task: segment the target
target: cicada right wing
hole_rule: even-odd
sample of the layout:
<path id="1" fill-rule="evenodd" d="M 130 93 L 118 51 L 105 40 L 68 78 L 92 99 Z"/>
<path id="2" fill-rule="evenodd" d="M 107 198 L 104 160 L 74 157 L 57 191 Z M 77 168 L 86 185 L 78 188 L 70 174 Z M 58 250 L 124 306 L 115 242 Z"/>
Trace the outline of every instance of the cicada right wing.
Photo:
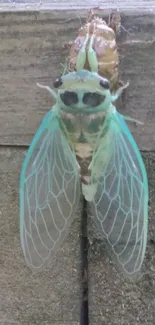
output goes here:
<path id="1" fill-rule="evenodd" d="M 102 238 L 106 238 L 110 252 L 115 261 L 125 276 L 131 277 L 135 276 L 140 269 L 143 262 L 146 248 L 147 238 L 148 216 L 148 185 L 145 167 L 140 153 L 134 139 L 131 134 L 124 120 L 120 114 L 116 113 L 111 124 L 111 126 L 107 135 L 109 140 L 106 145 L 103 138 L 101 145 L 99 154 L 102 155 L 103 162 L 101 170 L 101 173 L 96 193 L 92 202 L 89 202 L 89 209 L 92 217 L 99 231 Z M 109 155 L 109 159 L 105 158 Z"/>

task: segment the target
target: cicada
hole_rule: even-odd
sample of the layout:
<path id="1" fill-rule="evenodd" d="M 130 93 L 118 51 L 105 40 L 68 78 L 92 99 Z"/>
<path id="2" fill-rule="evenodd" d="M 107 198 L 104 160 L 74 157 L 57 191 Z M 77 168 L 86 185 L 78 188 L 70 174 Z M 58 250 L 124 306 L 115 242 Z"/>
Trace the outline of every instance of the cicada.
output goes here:
<path id="1" fill-rule="evenodd" d="M 87 202 L 88 214 L 91 215 L 100 233 L 101 237 L 105 238 L 111 253 L 124 275 L 132 277 L 139 271 L 143 261 L 145 253 L 147 238 L 148 208 L 148 186 L 146 170 L 140 153 L 134 139 L 129 130 L 123 116 L 119 114 L 113 104 L 122 92 L 122 88 L 118 89 L 115 94 L 111 94 L 109 81 L 95 72 L 83 70 L 67 74 L 57 79 L 54 83 L 55 91 L 47 86 L 40 86 L 45 88 L 51 93 L 55 100 L 55 104 L 46 115 L 34 137 L 26 155 L 22 168 L 20 182 L 20 231 L 22 247 L 27 264 L 34 270 L 40 270 L 50 258 L 51 254 L 56 252 L 62 244 L 79 207 L 82 195 Z M 82 174 L 81 164 L 88 161 L 86 175 Z"/>
<path id="2" fill-rule="evenodd" d="M 110 13 L 108 25 L 102 18 L 95 15 L 95 12 L 101 8 L 96 8 L 89 11 L 87 22 L 79 28 L 78 35 L 74 42 L 70 42 L 65 44 L 65 46 L 71 47 L 70 51 L 68 69 L 70 71 L 85 69 L 89 70 L 93 72 L 97 72 L 103 77 L 107 78 L 110 82 L 111 87 L 111 91 L 117 90 L 123 83 L 119 78 L 119 56 L 117 47 L 116 36 L 119 31 L 121 23 L 121 19 L 120 15 L 118 11 Z"/>

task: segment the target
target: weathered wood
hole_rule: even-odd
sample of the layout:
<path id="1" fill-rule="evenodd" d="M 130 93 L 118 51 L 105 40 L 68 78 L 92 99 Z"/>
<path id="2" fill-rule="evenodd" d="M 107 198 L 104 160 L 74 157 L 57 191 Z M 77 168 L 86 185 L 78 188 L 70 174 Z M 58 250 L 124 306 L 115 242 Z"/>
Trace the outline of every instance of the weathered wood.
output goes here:
<path id="1" fill-rule="evenodd" d="M 115 325 L 121 324 L 130 325 L 151 325 L 154 323 L 155 311 L 155 263 L 154 254 L 155 256 L 155 213 L 154 215 L 155 207 L 155 154 L 148 153 L 144 155 L 148 172 L 150 191 L 150 206 L 149 213 L 150 217 L 148 243 L 147 252 L 142 270 L 142 278 L 136 283 L 124 279 L 120 273 L 116 270 L 114 265 L 108 257 L 108 254 L 102 242 L 94 239 L 90 229 L 90 240 L 91 244 L 89 254 L 89 313 L 90 325 L 98 325 L 102 324 Z"/>
<path id="2" fill-rule="evenodd" d="M 60 324 L 64 325 L 71 324 L 79 324 L 81 296 L 80 271 L 81 264 L 80 259 L 80 243 L 79 236 L 80 226 L 79 228 L 80 218 L 71 227 L 70 234 L 67 236 L 62 249 L 56 255 L 53 260 L 52 264 L 48 266 L 45 270 L 35 275 L 27 268 L 20 246 L 19 229 L 19 212 L 18 191 L 19 177 L 21 165 L 24 155 L 24 151 L 5 149 L 0 149 L 0 322 L 4 325 L 15 324 L 19 325 L 36 324 Z"/>
<path id="3" fill-rule="evenodd" d="M 53 12 L 49 13 L 28 13 L 12 14 L 6 13 L 0 15 L 0 31 L 1 35 L 0 58 L 1 83 L 0 94 L 1 101 L 0 110 L 0 144 L 29 144 L 33 135 L 45 113 L 53 103 L 50 95 L 43 90 L 37 89 L 36 82 L 40 82 L 52 86 L 52 83 L 62 70 L 59 63 L 65 63 L 65 58 L 68 54 L 67 50 L 62 49 L 62 45 L 67 41 L 74 39 L 77 34 L 77 30 L 80 26 L 80 22 L 75 13 L 67 12 Z M 139 126 L 131 125 L 131 128 L 141 149 L 151 150 L 155 150 L 155 142 L 154 129 L 155 121 L 154 104 L 155 100 L 154 83 L 155 75 L 154 71 L 155 61 L 154 49 L 155 43 L 146 43 L 143 41 L 153 41 L 155 37 L 154 31 L 155 25 L 154 15 L 138 15 L 133 17 L 127 14 L 123 15 L 122 24 L 127 31 L 122 30 L 120 48 L 121 63 L 120 67 L 123 80 L 130 80 L 130 85 L 126 92 L 126 97 L 123 112 L 127 115 L 135 117 L 141 121 L 145 122 L 144 126 Z M 133 35 L 129 35 L 128 31 L 131 27 Z M 135 40 L 142 40 L 138 44 Z"/>
<path id="4" fill-rule="evenodd" d="M 91 8 L 99 6 L 107 10 L 115 9 L 116 7 L 122 11 L 133 11 L 134 13 L 139 11 L 152 12 L 155 10 L 155 4 L 153 0 L 141 0 L 137 2 L 133 0 L 128 1 L 122 0 L 114 0 L 116 1 L 111 0 L 107 1 L 107 0 L 104 1 L 100 0 L 90 0 L 89 2 L 85 2 L 81 0 L 74 1 L 72 0 L 67 1 L 65 0 L 59 0 L 61 1 L 56 0 L 50 1 L 51 0 L 34 1 L 30 0 L 23 3 L 23 1 L 22 0 L 18 0 L 14 1 L 9 0 L 7 1 L 1 1 L 0 6 L 0 11 L 32 11 L 59 10 L 83 10 L 87 10 Z"/>

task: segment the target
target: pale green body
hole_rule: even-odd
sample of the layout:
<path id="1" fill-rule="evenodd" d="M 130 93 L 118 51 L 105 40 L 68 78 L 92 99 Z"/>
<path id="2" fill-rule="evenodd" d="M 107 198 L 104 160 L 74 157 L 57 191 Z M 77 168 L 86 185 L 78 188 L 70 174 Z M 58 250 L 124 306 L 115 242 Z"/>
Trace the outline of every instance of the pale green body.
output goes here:
<path id="1" fill-rule="evenodd" d="M 72 73 L 64 76 L 62 89 L 66 89 L 71 92 L 75 89 L 78 96 L 78 102 L 74 109 L 64 106 L 59 96 L 57 98 L 57 103 L 56 107 L 65 126 L 69 139 L 73 146 L 81 168 L 81 176 L 85 183 L 90 183 L 90 178 L 92 174 L 93 179 L 91 182 L 90 186 L 82 185 L 83 193 L 88 200 L 91 200 L 96 191 L 97 182 L 100 175 L 100 162 L 95 160 L 93 167 L 90 163 L 98 148 L 103 140 L 109 141 L 109 137 L 105 135 L 110 127 L 110 121 L 116 113 L 116 109 L 113 104 L 121 94 L 124 88 L 122 86 L 115 94 L 111 95 L 109 90 L 104 89 L 99 85 L 99 81 L 103 79 L 98 74 L 93 72 L 89 72 L 85 70 L 80 70 L 82 71 Z M 94 93 L 94 89 L 105 97 L 103 102 L 97 107 L 84 107 L 82 100 L 83 95 L 87 92 L 91 92 Z M 78 57 L 82 59 L 83 51 L 81 51 Z M 63 90 L 59 90 L 60 94 L 64 91 Z M 108 156 L 106 152 L 104 156 Z M 101 160 L 101 168 L 103 163 Z M 76 114 L 74 113 L 76 108 Z"/>
<path id="2" fill-rule="evenodd" d="M 131 277 L 135 276 L 140 269 L 145 255 L 147 236 L 148 208 L 148 187 L 146 171 L 141 155 L 122 115 L 117 112 L 113 104 L 121 93 L 123 88 L 119 89 L 112 97 L 109 88 L 108 81 L 100 77 L 97 73 L 81 70 L 64 76 L 56 81 L 54 86 L 59 89 L 57 93 L 48 87 L 40 86 L 50 91 L 56 101 L 54 107 L 48 112 L 33 139 L 23 164 L 20 182 L 20 229 L 22 246 L 25 258 L 29 266 L 34 270 L 40 270 L 50 258 L 51 253 L 56 251 L 61 245 L 80 204 L 81 194 L 83 194 L 88 203 L 88 211 L 91 215 L 102 237 L 106 239 L 111 253 L 124 275 Z M 88 158 L 89 163 L 86 167 L 86 178 L 81 187 L 81 165 Z M 76 155 L 81 163 L 77 161 Z"/>
<path id="3" fill-rule="evenodd" d="M 102 112 L 103 113 L 91 114 L 88 116 L 84 115 L 76 116 L 72 114 L 62 114 L 62 119 L 66 127 L 70 140 L 72 143 L 79 163 L 81 168 L 81 174 L 87 183 L 89 180 L 90 174 L 88 169 L 90 162 L 92 159 L 93 153 L 96 149 L 97 146 L 96 141 L 98 137 L 100 132 L 100 128 L 103 123 L 105 116 L 106 115 Z M 83 171 L 83 167 L 84 165 L 84 169 Z"/>

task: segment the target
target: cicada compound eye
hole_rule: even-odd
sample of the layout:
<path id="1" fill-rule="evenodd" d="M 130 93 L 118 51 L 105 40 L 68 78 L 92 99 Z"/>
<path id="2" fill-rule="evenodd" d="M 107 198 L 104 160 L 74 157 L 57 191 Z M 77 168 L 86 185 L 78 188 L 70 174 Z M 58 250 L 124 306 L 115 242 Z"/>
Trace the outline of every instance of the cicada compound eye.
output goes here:
<path id="1" fill-rule="evenodd" d="M 55 88 L 56 88 L 60 87 L 63 83 L 62 78 L 60 77 L 58 78 L 57 78 L 53 84 Z"/>
<path id="2" fill-rule="evenodd" d="M 109 89 L 110 87 L 110 83 L 107 79 L 103 78 L 100 80 L 100 86 L 104 88 L 105 89 Z"/>

